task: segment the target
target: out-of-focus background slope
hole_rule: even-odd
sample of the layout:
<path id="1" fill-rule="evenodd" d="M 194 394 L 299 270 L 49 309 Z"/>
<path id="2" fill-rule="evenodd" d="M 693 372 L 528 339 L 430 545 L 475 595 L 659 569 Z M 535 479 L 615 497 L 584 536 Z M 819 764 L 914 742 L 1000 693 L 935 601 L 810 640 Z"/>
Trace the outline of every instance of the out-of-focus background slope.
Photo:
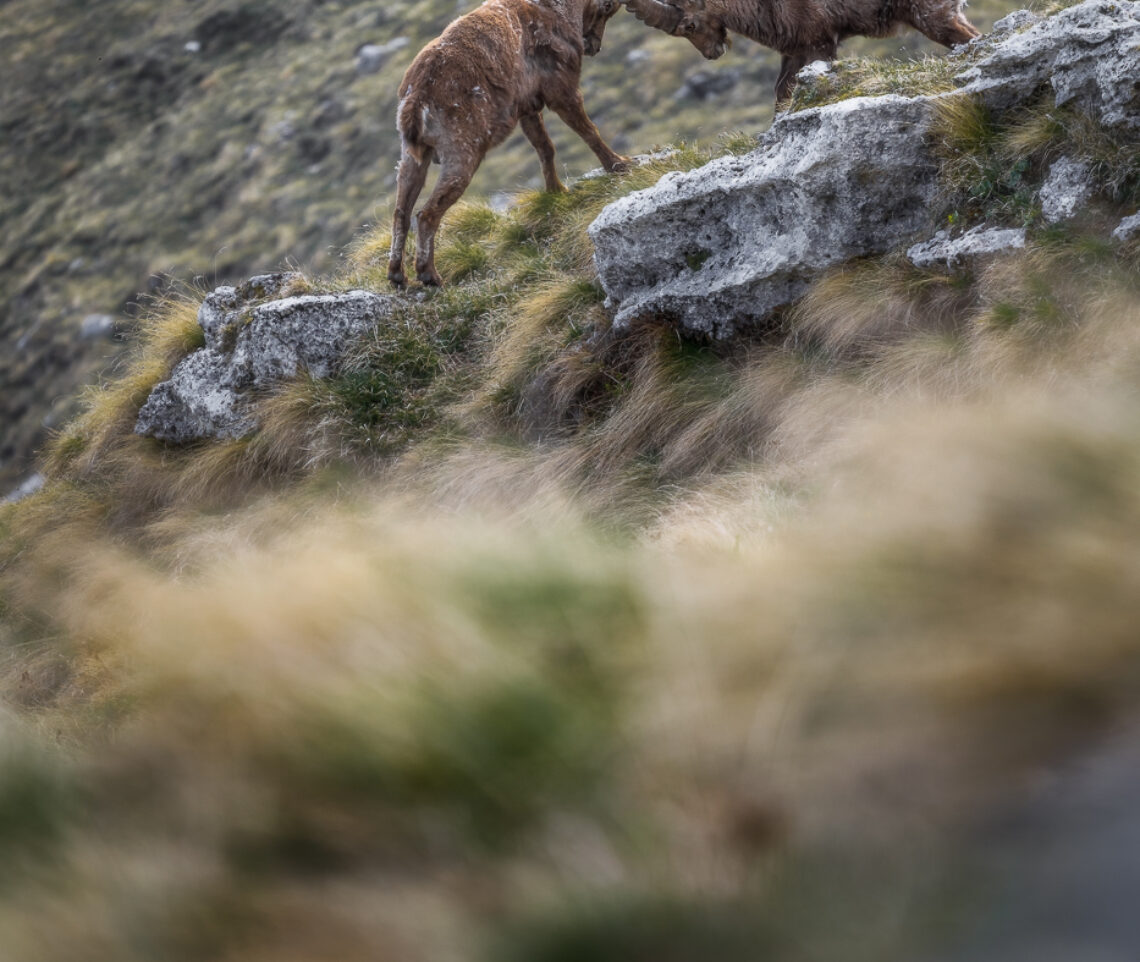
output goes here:
<path id="1" fill-rule="evenodd" d="M 418 49 L 474 3 L 430 0 L 389 4 L 311 0 L 200 0 L 191 4 L 147 0 L 6 0 L 0 23 L 0 494 L 30 470 L 32 451 L 73 409 L 76 389 L 96 378 L 120 352 L 114 334 L 129 328 L 141 295 L 178 283 L 210 287 L 289 261 L 323 272 L 364 224 L 388 218 L 399 148 L 393 127 L 398 81 Z M 583 81 L 588 108 L 609 141 L 621 152 L 636 152 L 680 140 L 710 141 L 727 129 L 758 131 L 769 123 L 777 55 L 741 38 L 723 60 L 707 64 L 688 43 L 650 30 L 623 11 L 611 22 L 603 52 L 586 65 Z M 487 195 L 539 185 L 537 161 L 518 132 L 480 170 L 471 193 Z M 586 147 L 553 117 L 550 125 L 568 178 L 595 164 Z M 931 46 L 912 32 L 893 41 L 851 43 L 849 53 L 927 52 Z M 971 15 L 983 28 L 1017 3 L 987 0 L 971 7 Z"/>

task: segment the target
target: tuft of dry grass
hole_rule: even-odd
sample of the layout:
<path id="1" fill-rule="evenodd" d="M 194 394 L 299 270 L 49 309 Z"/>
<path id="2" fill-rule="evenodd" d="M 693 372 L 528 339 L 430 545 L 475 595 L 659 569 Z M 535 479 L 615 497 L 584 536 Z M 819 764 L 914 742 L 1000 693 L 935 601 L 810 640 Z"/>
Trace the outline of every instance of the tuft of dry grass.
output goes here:
<path id="1" fill-rule="evenodd" d="M 960 321 L 970 300 L 970 293 L 962 282 L 944 273 L 918 271 L 905 261 L 872 261 L 836 269 L 817 281 L 791 311 L 790 323 L 794 331 L 812 343 L 817 343 L 828 353 L 840 356 L 871 348 L 886 341 L 903 339 L 923 331 L 935 333 L 953 329 Z"/>
<path id="2" fill-rule="evenodd" d="M 111 379 L 87 391 L 82 399 L 86 410 L 53 439 L 46 449 L 44 463 L 49 476 L 68 471 L 90 471 L 109 454 L 118 439 L 132 430 L 140 407 L 155 385 L 169 375 L 173 366 L 187 354 L 204 344 L 204 336 L 197 322 L 197 312 L 202 293 L 192 290 L 183 290 L 164 297 L 152 304 L 140 321 L 138 347 Z"/>

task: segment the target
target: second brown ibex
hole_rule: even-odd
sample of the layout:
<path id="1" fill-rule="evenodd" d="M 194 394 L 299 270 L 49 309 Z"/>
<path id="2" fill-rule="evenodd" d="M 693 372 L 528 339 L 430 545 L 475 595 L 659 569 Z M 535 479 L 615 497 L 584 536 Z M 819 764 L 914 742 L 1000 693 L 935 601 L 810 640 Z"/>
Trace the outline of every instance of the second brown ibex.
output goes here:
<path id="1" fill-rule="evenodd" d="M 579 86 L 582 56 L 598 52 L 606 23 L 619 7 L 618 0 L 490 0 L 453 23 L 415 57 L 400 86 L 397 125 L 402 141 L 388 278 L 399 288 L 406 283 L 402 261 L 413 208 L 434 159 L 442 166 L 438 182 L 417 217 L 415 269 L 419 281 L 437 287 L 441 281 L 434 264 L 435 235 L 443 215 L 463 194 L 485 155 L 519 125 L 539 155 L 547 191 L 564 191 L 554 164 L 555 151 L 540 114 L 548 106 L 585 141 L 608 171 L 624 170 L 630 162 L 607 146 L 585 111 Z"/>
<path id="2" fill-rule="evenodd" d="M 729 30 L 776 50 L 783 56 L 776 88 L 777 105 L 787 101 L 794 87 L 797 73 L 807 64 L 817 60 L 834 61 L 841 41 L 853 36 L 886 37 L 905 25 L 916 29 L 929 38 L 948 47 L 966 42 L 981 34 L 964 16 L 965 0 L 626 0 L 627 8 L 647 24 L 672 35 L 686 37 L 708 59 L 717 59 L 727 48 Z"/>

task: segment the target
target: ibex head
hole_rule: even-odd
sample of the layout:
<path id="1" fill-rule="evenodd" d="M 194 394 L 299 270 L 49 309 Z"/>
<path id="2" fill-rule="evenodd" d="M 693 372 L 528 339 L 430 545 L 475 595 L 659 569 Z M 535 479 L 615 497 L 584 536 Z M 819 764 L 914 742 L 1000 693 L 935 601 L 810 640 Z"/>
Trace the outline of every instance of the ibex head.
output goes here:
<path id="1" fill-rule="evenodd" d="M 585 53 L 589 56 L 595 56 L 601 48 L 605 29 L 608 21 L 620 8 L 620 0 L 588 0 L 583 13 L 583 40 Z"/>
<path id="2" fill-rule="evenodd" d="M 705 0 L 623 0 L 628 9 L 638 18 L 650 26 L 675 36 L 686 37 L 706 59 L 716 59 L 723 55 L 730 45 L 727 29 L 719 17 L 705 11 Z"/>

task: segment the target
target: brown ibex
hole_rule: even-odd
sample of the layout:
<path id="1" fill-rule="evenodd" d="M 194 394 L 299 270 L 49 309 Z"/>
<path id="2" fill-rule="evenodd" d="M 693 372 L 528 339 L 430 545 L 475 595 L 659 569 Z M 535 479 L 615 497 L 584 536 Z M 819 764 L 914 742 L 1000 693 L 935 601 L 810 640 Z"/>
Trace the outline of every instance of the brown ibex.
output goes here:
<path id="1" fill-rule="evenodd" d="M 649 25 L 672 35 L 686 37 L 707 59 L 716 59 L 727 49 L 729 30 L 778 51 L 783 57 L 776 89 L 777 105 L 790 98 L 799 69 L 816 60 L 834 61 L 841 41 L 853 36 L 886 37 L 902 26 L 911 26 L 932 40 L 948 47 L 964 43 L 981 34 L 963 15 L 964 0 L 625 0 L 629 10 Z"/>
<path id="2" fill-rule="evenodd" d="M 484 156 L 519 124 L 539 155 L 547 191 L 564 191 L 554 164 L 555 148 L 545 128 L 541 111 L 548 106 L 585 141 L 608 171 L 625 170 L 630 162 L 606 145 L 585 110 L 579 86 L 582 56 L 599 50 L 607 20 L 618 10 L 619 0 L 489 0 L 457 20 L 418 54 L 401 81 L 397 122 L 402 144 L 388 277 L 399 288 L 406 283 L 403 266 L 404 250 L 414 204 L 423 188 L 432 160 L 442 165 L 438 182 L 417 217 L 415 269 L 419 281 L 437 287 L 441 281 L 434 265 L 434 240 L 442 215 L 462 196 Z"/>

